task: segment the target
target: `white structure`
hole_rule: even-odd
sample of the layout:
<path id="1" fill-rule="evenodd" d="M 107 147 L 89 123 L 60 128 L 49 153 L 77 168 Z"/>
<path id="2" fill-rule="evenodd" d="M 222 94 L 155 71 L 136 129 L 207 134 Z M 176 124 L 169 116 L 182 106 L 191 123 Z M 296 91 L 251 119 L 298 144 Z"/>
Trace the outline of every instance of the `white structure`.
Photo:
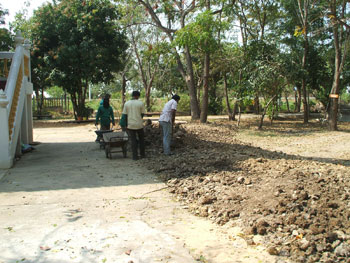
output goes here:
<path id="1" fill-rule="evenodd" d="M 20 32 L 18 32 L 15 39 L 16 45 L 15 52 L 0 52 L 0 60 L 3 60 L 4 67 L 2 71 L 3 75 L 0 77 L 0 81 L 4 84 L 5 89 L 0 89 L 0 169 L 9 168 L 13 165 L 15 156 L 21 154 L 21 144 L 23 143 L 28 144 L 33 142 L 33 128 L 32 105 L 33 84 L 31 83 L 30 48 L 30 44 L 23 39 Z M 11 60 L 10 71 L 7 70 L 7 60 Z"/>

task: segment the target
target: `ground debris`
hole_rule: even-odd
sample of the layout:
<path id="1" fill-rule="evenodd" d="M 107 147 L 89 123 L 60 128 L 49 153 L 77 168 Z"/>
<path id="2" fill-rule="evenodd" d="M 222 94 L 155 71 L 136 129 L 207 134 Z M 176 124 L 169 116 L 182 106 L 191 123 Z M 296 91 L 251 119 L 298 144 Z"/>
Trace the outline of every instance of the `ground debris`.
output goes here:
<path id="1" fill-rule="evenodd" d="M 176 154 L 170 157 L 161 155 L 161 140 L 158 126 L 154 125 L 146 131 L 146 139 L 152 157 L 144 161 L 145 165 L 159 174 L 169 187 L 170 191 L 196 215 L 206 217 L 219 224 L 225 224 L 230 221 L 239 219 L 249 235 L 263 235 L 268 244 L 270 254 L 290 257 L 297 262 L 301 258 L 306 259 L 302 262 L 347 262 L 350 252 L 350 170 L 347 166 L 324 161 L 318 161 L 276 151 L 255 147 L 248 143 L 244 143 L 236 139 L 237 129 L 226 122 L 207 124 L 190 123 L 175 127 L 174 147 Z"/>

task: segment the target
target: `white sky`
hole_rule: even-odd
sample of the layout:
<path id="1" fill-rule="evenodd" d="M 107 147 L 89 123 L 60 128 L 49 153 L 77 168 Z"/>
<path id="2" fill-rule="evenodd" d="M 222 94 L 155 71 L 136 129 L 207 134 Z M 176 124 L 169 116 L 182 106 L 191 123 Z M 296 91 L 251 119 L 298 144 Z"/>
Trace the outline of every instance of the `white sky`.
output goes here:
<path id="1" fill-rule="evenodd" d="M 6 24 L 5 27 L 9 28 L 9 22 L 13 22 L 15 14 L 25 8 L 25 2 L 29 2 L 31 6 L 27 7 L 28 13 L 28 17 L 32 17 L 33 11 L 43 4 L 44 3 L 49 1 L 47 0 L 0 0 L 0 3 L 3 9 L 7 9 L 9 11 L 9 15 L 5 16 L 5 20 Z"/>

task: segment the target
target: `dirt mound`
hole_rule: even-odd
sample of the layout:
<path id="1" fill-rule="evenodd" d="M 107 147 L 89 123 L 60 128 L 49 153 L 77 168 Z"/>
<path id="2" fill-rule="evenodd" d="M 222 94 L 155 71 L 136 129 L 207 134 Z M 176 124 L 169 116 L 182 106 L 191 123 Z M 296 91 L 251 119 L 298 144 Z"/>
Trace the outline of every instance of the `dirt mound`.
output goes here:
<path id="1" fill-rule="evenodd" d="M 223 224 L 232 221 L 246 229 L 245 237 L 248 244 L 254 245 L 252 236 L 257 234 L 265 236 L 269 246 L 268 253 L 289 257 L 296 262 L 349 262 L 350 252 L 350 168 L 343 165 L 321 162 L 279 152 L 266 150 L 236 140 L 236 127 L 226 122 L 209 124 L 187 124 L 175 127 L 174 138 L 176 155 L 169 157 L 161 155 L 160 129 L 155 125 L 146 127 L 146 139 L 152 156 L 144 162 L 149 168 L 159 173 L 179 200 L 187 204 L 190 210 L 198 216 L 207 217 L 219 224 Z"/>

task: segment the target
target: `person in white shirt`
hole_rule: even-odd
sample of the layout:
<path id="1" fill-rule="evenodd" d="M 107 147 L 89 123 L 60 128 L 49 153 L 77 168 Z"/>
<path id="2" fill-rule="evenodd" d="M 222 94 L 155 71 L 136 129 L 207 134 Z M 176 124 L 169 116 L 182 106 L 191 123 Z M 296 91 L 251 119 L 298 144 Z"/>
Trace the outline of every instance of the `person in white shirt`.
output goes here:
<path id="1" fill-rule="evenodd" d="M 175 94 L 170 101 L 167 102 L 164 107 L 161 114 L 159 119 L 159 123 L 162 128 L 163 134 L 163 146 L 164 154 L 167 155 L 171 155 L 174 153 L 171 153 L 170 149 L 172 130 L 172 126 L 175 122 L 175 118 L 177 107 L 177 105 L 181 97 Z"/>
<path id="2" fill-rule="evenodd" d="M 138 146 L 139 144 L 141 158 L 145 157 L 144 131 L 143 128 L 143 118 L 145 111 L 144 103 L 142 101 L 138 100 L 140 96 L 140 91 L 132 91 L 132 99 L 126 102 L 124 106 L 122 114 L 123 114 L 122 118 L 126 118 L 127 122 L 127 131 L 130 137 L 131 141 L 133 157 L 133 160 L 138 160 Z M 138 137 L 138 141 L 137 139 L 136 135 Z"/>

